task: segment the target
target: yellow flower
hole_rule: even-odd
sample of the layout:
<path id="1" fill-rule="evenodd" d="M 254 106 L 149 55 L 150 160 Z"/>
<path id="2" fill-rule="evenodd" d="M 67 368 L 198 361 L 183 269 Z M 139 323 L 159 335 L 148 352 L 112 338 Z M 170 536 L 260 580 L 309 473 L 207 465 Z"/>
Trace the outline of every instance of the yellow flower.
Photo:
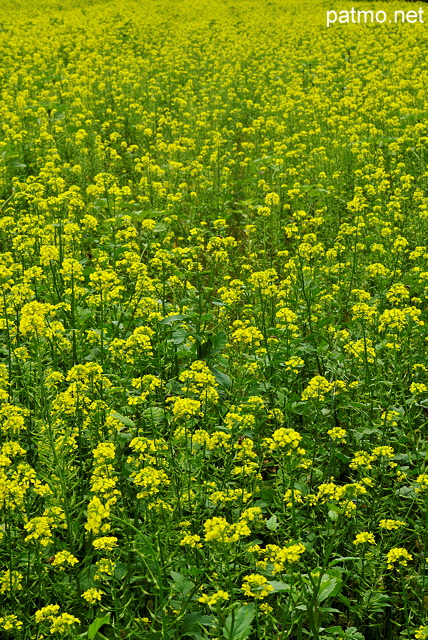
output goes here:
<path id="1" fill-rule="evenodd" d="M 355 545 L 367 543 L 374 545 L 376 545 L 375 539 L 373 534 L 368 532 L 362 532 L 358 534 L 357 535 L 353 542 Z"/>
<path id="2" fill-rule="evenodd" d="M 266 603 L 263 603 L 259 605 L 259 610 L 262 614 L 266 615 L 272 612 L 273 611 L 273 607 L 272 607 Z"/>
<path id="3" fill-rule="evenodd" d="M 327 393 L 333 390 L 334 384 L 330 383 L 323 376 L 317 375 L 310 380 L 307 386 L 302 393 L 301 400 L 304 401 L 311 399 L 316 399 L 320 401 L 324 401 L 326 392 Z"/>
<path id="4" fill-rule="evenodd" d="M 283 547 L 273 544 L 266 545 L 265 549 L 261 548 L 257 545 L 251 546 L 251 551 L 263 556 L 263 560 L 258 562 L 257 566 L 262 569 L 265 569 L 268 563 L 272 565 L 272 573 L 275 574 L 283 571 L 286 565 L 301 561 L 300 557 L 305 550 L 304 544 L 291 542 L 287 546 Z"/>
<path id="5" fill-rule="evenodd" d="M 205 539 L 207 542 L 212 541 L 216 541 L 224 543 L 229 543 L 239 541 L 239 535 L 235 531 L 234 525 L 230 525 L 225 518 L 219 517 L 214 517 L 209 519 L 204 523 L 205 535 Z"/>
<path id="6" fill-rule="evenodd" d="M 357 451 L 354 456 L 349 465 L 351 469 L 358 469 L 359 467 L 363 467 L 367 469 L 371 469 L 372 467 L 371 463 L 376 459 L 376 456 L 364 451 Z"/>
<path id="7" fill-rule="evenodd" d="M 233 344 L 238 345 L 246 345 L 259 346 L 263 340 L 263 335 L 260 330 L 255 327 L 251 326 L 245 326 L 237 328 L 232 334 L 231 339 Z"/>
<path id="8" fill-rule="evenodd" d="M 94 548 L 97 550 L 111 551 L 117 547 L 117 543 L 118 539 L 113 536 L 107 536 L 96 539 L 94 539 L 92 543 Z"/>
<path id="9" fill-rule="evenodd" d="M 23 622 L 18 619 L 16 615 L 11 614 L 0 617 L 0 627 L 5 631 L 9 632 L 13 630 L 20 630 L 23 626 Z"/>
<path id="10" fill-rule="evenodd" d="M 424 491 L 428 489 L 428 473 L 422 473 L 424 474 L 420 474 L 416 479 L 416 483 L 420 486 L 415 489 L 416 493 L 418 493 Z"/>
<path id="11" fill-rule="evenodd" d="M 410 384 L 410 391 L 412 395 L 418 395 L 426 392 L 428 389 L 427 385 L 426 385 L 422 383 L 415 383 L 415 382 Z"/>
<path id="12" fill-rule="evenodd" d="M 202 548 L 202 543 L 200 543 L 201 537 L 198 535 L 194 535 L 186 534 L 182 539 L 180 542 L 180 546 L 189 546 L 193 548 Z"/>
<path id="13" fill-rule="evenodd" d="M 304 455 L 304 450 L 299 448 L 299 445 L 303 437 L 296 431 L 294 429 L 281 427 L 280 429 L 275 430 L 271 438 L 264 438 L 263 443 L 271 452 L 279 449 L 283 449 L 287 450 L 287 454 L 290 454 L 294 450 L 298 453 Z"/>
<path id="14" fill-rule="evenodd" d="M 219 590 L 210 596 L 204 594 L 198 598 L 198 601 L 204 604 L 206 604 L 210 607 L 214 607 L 218 604 L 225 601 L 229 600 L 230 597 L 228 593 L 222 590 Z"/>
<path id="15" fill-rule="evenodd" d="M 387 559 L 387 565 L 388 569 L 394 568 L 394 563 L 398 563 L 398 564 L 403 566 L 407 566 L 407 563 L 413 559 L 411 554 L 407 550 L 403 548 L 392 548 L 387 554 L 386 561 Z"/>
<path id="16" fill-rule="evenodd" d="M 58 567 L 62 570 L 64 569 L 63 565 L 73 566 L 78 563 L 78 559 L 72 554 L 66 550 L 64 550 L 55 554 L 55 555 L 52 561 L 51 566 Z"/>
<path id="17" fill-rule="evenodd" d="M 102 558 L 95 563 L 96 568 L 96 572 L 93 579 L 97 581 L 102 579 L 106 576 L 112 576 L 116 565 L 111 559 L 106 558 Z M 102 575 L 105 574 L 105 576 Z"/>
<path id="18" fill-rule="evenodd" d="M 56 633 L 64 633 L 69 632 L 71 626 L 75 624 L 79 624 L 81 620 L 74 616 L 63 612 L 60 616 L 51 619 L 52 625 L 51 623 L 50 632 L 51 634 Z"/>
<path id="19" fill-rule="evenodd" d="M 284 362 L 286 366 L 285 370 L 287 371 L 291 371 L 296 374 L 298 373 L 299 369 L 300 368 L 304 365 L 304 361 L 301 357 L 294 356 Z"/>
<path id="20" fill-rule="evenodd" d="M 427 640 L 428 638 L 428 625 L 422 625 L 416 630 L 415 635 L 415 639 L 418 640 Z"/>
<path id="21" fill-rule="evenodd" d="M 22 582 L 23 574 L 17 571 L 6 570 L 0 574 L 0 594 L 5 594 L 10 591 L 12 593 L 23 589 L 21 582 Z"/>
<path id="22" fill-rule="evenodd" d="M 190 418 L 199 415 L 201 407 L 201 403 L 200 401 L 187 398 L 180 398 L 175 400 L 172 411 L 175 418 Z"/>
<path id="23" fill-rule="evenodd" d="M 91 588 L 82 593 L 82 597 L 89 603 L 92 604 L 96 604 L 96 603 L 101 601 L 102 595 L 104 595 L 103 591 L 95 588 Z"/>
<path id="24" fill-rule="evenodd" d="M 371 340 L 367 338 L 365 341 L 361 339 L 344 345 L 344 351 L 355 358 L 361 362 L 364 362 L 366 358 L 368 363 L 375 363 L 376 353 L 372 345 L 373 344 Z"/>
<path id="25" fill-rule="evenodd" d="M 345 443 L 346 441 L 347 432 L 345 429 L 338 427 L 334 427 L 326 432 L 328 433 L 328 434 L 332 440 L 337 441 L 341 443 Z"/>
<path id="26" fill-rule="evenodd" d="M 407 524 L 403 521 L 390 519 L 381 519 L 379 523 L 379 527 L 384 529 L 391 530 L 395 530 Z"/>
<path id="27" fill-rule="evenodd" d="M 272 585 L 268 584 L 267 578 L 258 574 L 251 574 L 244 577 L 242 585 L 242 589 L 245 596 L 250 596 L 256 599 L 260 599 L 265 597 L 269 595 L 274 589 Z"/>
<path id="28" fill-rule="evenodd" d="M 291 507 L 293 506 L 293 493 L 291 489 L 289 489 L 285 492 L 284 496 L 283 501 L 286 502 L 286 506 L 290 508 Z M 296 489 L 294 491 L 294 505 L 305 502 L 304 501 L 302 496 L 302 492 Z"/>
<path id="29" fill-rule="evenodd" d="M 394 449 L 390 446 L 381 446 L 373 449 L 373 455 L 377 457 L 385 457 L 390 459 L 395 456 L 394 455 Z"/>
<path id="30" fill-rule="evenodd" d="M 87 522 L 84 526 L 87 531 L 92 531 L 97 535 L 102 527 L 105 532 L 109 527 L 108 523 L 106 530 L 106 525 L 102 525 L 102 521 L 109 518 L 110 514 L 110 505 L 108 501 L 103 504 L 98 497 L 99 496 L 94 496 L 90 501 L 88 505 L 88 511 Z"/>
<path id="31" fill-rule="evenodd" d="M 53 617 L 58 612 L 60 608 L 59 605 L 47 605 L 41 609 L 37 611 L 36 610 L 35 617 L 36 623 L 39 623 L 45 620 L 47 620 Z"/>

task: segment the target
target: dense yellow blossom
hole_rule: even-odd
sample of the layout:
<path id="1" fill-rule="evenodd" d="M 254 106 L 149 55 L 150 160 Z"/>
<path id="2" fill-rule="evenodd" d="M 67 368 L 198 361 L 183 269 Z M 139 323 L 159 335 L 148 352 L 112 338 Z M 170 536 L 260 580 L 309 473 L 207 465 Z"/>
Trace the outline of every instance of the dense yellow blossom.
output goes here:
<path id="1" fill-rule="evenodd" d="M 1 634 L 12 638 L 73 637 L 97 633 L 106 637 L 202 634 L 272 638 L 285 634 L 314 636 L 336 624 L 367 634 L 426 637 L 420 589 L 424 585 L 425 512 L 428 483 L 425 448 L 428 378 L 426 322 L 428 291 L 427 100 L 426 11 L 379 0 L 375 13 L 315 0 L 180 0 L 60 0 L 3 0 L 0 9 L 0 448 Z M 412 620 L 403 610 L 402 585 Z M 231 629 L 245 618 L 248 629 Z M 346 575 L 337 560 L 346 557 Z"/>
<path id="2" fill-rule="evenodd" d="M 273 591 L 273 587 L 268 583 L 267 578 L 261 575 L 257 574 L 251 574 L 244 577 L 242 585 L 242 589 L 245 596 L 250 596 L 256 599 L 260 599 L 265 597 L 269 595 L 269 593 Z"/>
<path id="3" fill-rule="evenodd" d="M 386 558 L 388 565 L 388 569 L 392 569 L 396 565 L 393 563 L 397 563 L 397 565 L 407 566 L 408 562 L 413 560 L 412 556 L 406 549 L 402 548 L 392 548 L 387 554 Z"/>
<path id="4" fill-rule="evenodd" d="M 357 545 L 367 543 L 374 545 L 376 544 L 375 540 L 374 535 L 373 533 L 366 532 L 362 532 L 357 534 L 353 542 L 353 544 Z"/>

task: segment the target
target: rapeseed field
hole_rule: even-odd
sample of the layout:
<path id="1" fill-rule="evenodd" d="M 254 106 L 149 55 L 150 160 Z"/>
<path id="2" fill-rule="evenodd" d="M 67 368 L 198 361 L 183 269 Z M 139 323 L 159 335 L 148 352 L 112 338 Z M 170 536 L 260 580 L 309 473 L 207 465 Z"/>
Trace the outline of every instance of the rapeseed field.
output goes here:
<path id="1" fill-rule="evenodd" d="M 428 395 L 427 318 L 428 282 L 428 69 L 425 24 L 325 24 L 326 11 L 348 8 L 315 0 L 100 0 L 4 0 L 0 9 L 0 637 L 24 640 L 48 638 L 102 640 L 302 640 L 428 639 L 428 477 L 427 454 Z M 401 9 L 400 3 L 369 3 L 364 8 Z"/>

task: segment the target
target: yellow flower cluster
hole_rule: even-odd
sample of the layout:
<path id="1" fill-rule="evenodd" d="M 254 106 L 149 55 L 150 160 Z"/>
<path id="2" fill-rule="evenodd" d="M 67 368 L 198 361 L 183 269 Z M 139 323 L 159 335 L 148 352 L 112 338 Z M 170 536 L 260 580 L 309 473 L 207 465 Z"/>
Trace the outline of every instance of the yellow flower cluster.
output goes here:
<path id="1" fill-rule="evenodd" d="M 327 381 L 325 377 L 319 375 L 313 377 L 308 383 L 301 396 L 301 401 L 306 401 L 311 399 L 315 399 L 321 401 L 321 402 L 325 400 L 325 394 L 329 393 L 334 389 L 334 384 Z"/>
<path id="2" fill-rule="evenodd" d="M 7 570 L 0 574 L 0 593 L 5 594 L 9 591 L 12 593 L 22 590 L 22 584 L 21 584 L 23 576 L 20 572 Z"/>
<path id="3" fill-rule="evenodd" d="M 296 431 L 294 429 L 281 427 L 281 428 L 274 431 L 271 438 L 265 438 L 263 441 L 264 446 L 270 451 L 285 450 L 286 454 L 290 456 L 292 452 L 302 455 L 306 452 L 299 445 L 303 437 Z"/>
<path id="4" fill-rule="evenodd" d="M 242 589 L 245 596 L 253 597 L 256 599 L 261 599 L 269 595 L 274 589 L 268 582 L 267 578 L 261 575 L 257 574 L 251 574 L 244 577 L 242 584 Z"/>
<path id="5" fill-rule="evenodd" d="M 180 374 L 179 379 L 183 384 L 184 390 L 198 395 L 201 402 L 205 402 L 210 401 L 216 403 L 219 397 L 218 393 L 216 389 L 217 385 L 215 378 L 206 364 L 202 361 L 194 361 L 188 370 L 184 371 Z"/>
<path id="6" fill-rule="evenodd" d="M 372 341 L 369 339 L 363 339 L 343 345 L 345 352 L 352 356 L 361 361 L 367 360 L 368 363 L 374 363 L 376 357 L 376 353 L 372 345 Z"/>
<path id="7" fill-rule="evenodd" d="M 362 532 L 358 534 L 357 535 L 353 542 L 355 545 L 368 543 L 374 545 L 376 544 L 375 540 L 374 535 L 373 533 L 366 532 Z"/>
<path id="8" fill-rule="evenodd" d="M 386 557 L 387 565 L 388 569 L 393 569 L 395 565 L 393 564 L 396 563 L 402 566 L 407 566 L 408 562 L 413 560 L 412 556 L 406 549 L 402 548 L 393 548 L 388 552 Z"/>
<path id="9" fill-rule="evenodd" d="M 383 519 L 379 521 L 379 527 L 383 529 L 390 530 L 395 530 L 400 528 L 401 527 L 406 525 L 406 522 L 398 520 L 390 519 Z"/>
<path id="10" fill-rule="evenodd" d="M 346 441 L 347 431 L 344 429 L 340 427 L 332 427 L 334 428 L 328 430 L 327 432 L 330 437 L 333 441 L 336 441 L 341 443 L 345 443 Z"/>
<path id="11" fill-rule="evenodd" d="M 55 567 L 59 567 L 60 570 L 64 570 L 65 566 L 63 565 L 73 566 L 78 563 L 78 559 L 72 554 L 68 550 L 64 550 L 56 553 L 52 561 L 51 566 Z"/>
<path id="12" fill-rule="evenodd" d="M 379 447 L 375 447 L 371 453 L 364 451 L 357 451 L 354 455 L 349 465 L 350 468 L 356 470 L 362 467 L 366 469 L 372 469 L 372 465 L 371 463 L 375 461 L 379 458 L 385 458 L 390 459 L 394 457 L 394 449 L 390 446 L 381 446 Z"/>
<path id="13" fill-rule="evenodd" d="M 13 614 L 2 616 L 0 618 L 0 628 L 7 632 L 10 632 L 14 630 L 19 631 L 23 626 L 23 622 L 17 618 L 17 616 Z"/>
<path id="14" fill-rule="evenodd" d="M 88 510 L 87 523 L 84 525 L 86 530 L 95 534 L 110 531 L 111 527 L 110 522 L 102 522 L 110 518 L 110 508 L 117 503 L 117 497 L 120 493 L 116 486 L 118 480 L 112 463 L 115 459 L 115 448 L 113 443 L 109 442 L 102 442 L 93 450 L 94 465 L 90 483 L 91 491 L 95 494 L 91 499 L 88 505 Z"/>
<path id="15" fill-rule="evenodd" d="M 428 625 L 422 625 L 416 630 L 415 635 L 415 639 L 418 640 L 426 640 L 428 637 Z"/>
<path id="16" fill-rule="evenodd" d="M 42 516 L 38 516 L 31 519 L 23 526 L 28 535 L 25 538 L 25 543 L 34 540 L 39 542 L 43 546 L 49 545 L 53 540 L 53 532 L 60 528 L 66 528 L 65 517 L 64 511 L 59 507 L 48 507 L 44 512 Z"/>
<path id="17" fill-rule="evenodd" d="M 95 588 L 91 588 L 82 593 L 82 597 L 89 603 L 91 604 L 95 604 L 101 601 L 103 593 L 105 593 L 103 591 Z"/>
<path id="18" fill-rule="evenodd" d="M 234 524 L 229 524 L 225 518 L 217 516 L 207 520 L 204 523 L 205 534 L 204 538 L 206 542 L 217 541 L 217 542 L 230 544 L 239 540 L 241 536 L 244 537 L 250 535 L 251 531 L 248 524 L 256 520 L 260 520 L 262 516 L 262 510 L 258 507 L 253 507 L 242 512 L 238 522 Z"/>
<path id="19" fill-rule="evenodd" d="M 58 614 L 60 609 L 59 605 L 48 605 L 36 611 L 35 616 L 35 620 L 38 625 L 46 621 L 50 623 L 50 634 L 59 633 L 67 633 L 73 625 L 81 622 L 78 618 L 66 613 Z"/>
<path id="20" fill-rule="evenodd" d="M 256 563 L 257 567 L 263 570 L 267 568 L 268 564 L 272 566 L 272 572 L 274 575 L 284 571 L 286 565 L 299 562 L 301 556 L 305 551 L 304 545 L 300 543 L 293 543 L 293 542 L 284 547 L 273 544 L 268 544 L 264 549 L 257 545 L 253 545 L 247 550 L 251 553 L 255 553 L 264 558 Z"/>
<path id="21" fill-rule="evenodd" d="M 206 604 L 211 608 L 213 608 L 225 601 L 229 600 L 230 597 L 228 593 L 222 590 L 218 590 L 213 594 L 209 596 L 206 594 L 204 594 L 198 598 L 198 602 Z"/>

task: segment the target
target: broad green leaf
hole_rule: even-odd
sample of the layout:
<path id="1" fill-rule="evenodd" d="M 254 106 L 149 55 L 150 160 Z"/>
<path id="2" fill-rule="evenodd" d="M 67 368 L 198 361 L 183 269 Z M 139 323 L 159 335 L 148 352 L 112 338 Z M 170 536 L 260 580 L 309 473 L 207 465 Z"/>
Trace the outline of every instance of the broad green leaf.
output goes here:
<path id="1" fill-rule="evenodd" d="M 211 370 L 215 377 L 216 381 L 220 384 L 224 386 L 231 386 L 232 383 L 230 377 L 219 370 L 213 367 Z"/>
<path id="2" fill-rule="evenodd" d="M 277 581 L 273 580 L 268 582 L 273 588 L 274 591 L 270 593 L 276 592 L 289 591 L 290 589 L 290 585 L 285 583 L 281 581 Z"/>
<path id="3" fill-rule="evenodd" d="M 192 590 L 194 586 L 193 582 L 181 574 L 173 571 L 171 571 L 170 574 L 173 580 L 172 590 L 185 596 L 189 594 Z"/>
<path id="4" fill-rule="evenodd" d="M 223 629 L 223 636 L 228 640 L 245 640 L 251 632 L 251 624 L 254 617 L 254 604 L 247 604 L 232 612 L 226 619 Z"/>
<path id="5" fill-rule="evenodd" d="M 274 531 L 275 531 L 278 529 L 279 525 L 276 515 L 272 515 L 267 521 L 266 519 L 266 526 L 269 530 Z"/>
<path id="6" fill-rule="evenodd" d="M 177 345 L 182 343 L 187 339 L 189 335 L 188 331 L 187 331 L 183 329 L 178 329 L 173 332 L 172 337 L 172 342 Z"/>
<path id="7" fill-rule="evenodd" d="M 214 617 L 210 615 L 204 615 L 199 612 L 193 612 L 187 615 L 182 619 L 180 630 L 181 636 L 190 636 L 196 638 L 199 636 L 202 637 L 199 632 L 202 625 L 208 626 L 212 626 L 214 623 Z"/>
<path id="8" fill-rule="evenodd" d="M 113 418 L 114 418 L 123 424 L 130 427 L 134 427 L 135 423 L 129 418 L 117 412 L 115 412 L 111 414 Z"/>
<path id="9" fill-rule="evenodd" d="M 225 347 L 227 341 L 226 334 L 223 332 L 219 332 L 219 333 L 212 337 L 213 344 L 215 349 L 221 349 Z"/>
<path id="10" fill-rule="evenodd" d="M 88 639 L 91 640 L 95 640 L 97 634 L 99 630 L 104 624 L 108 624 L 110 621 L 110 613 L 107 613 L 104 617 L 100 618 L 96 618 L 91 624 L 88 629 Z"/>
<path id="11" fill-rule="evenodd" d="M 324 574 L 321 582 L 319 591 L 318 596 L 318 602 L 320 603 L 330 596 L 335 596 L 340 589 L 341 585 L 341 581 L 334 577 Z"/>

